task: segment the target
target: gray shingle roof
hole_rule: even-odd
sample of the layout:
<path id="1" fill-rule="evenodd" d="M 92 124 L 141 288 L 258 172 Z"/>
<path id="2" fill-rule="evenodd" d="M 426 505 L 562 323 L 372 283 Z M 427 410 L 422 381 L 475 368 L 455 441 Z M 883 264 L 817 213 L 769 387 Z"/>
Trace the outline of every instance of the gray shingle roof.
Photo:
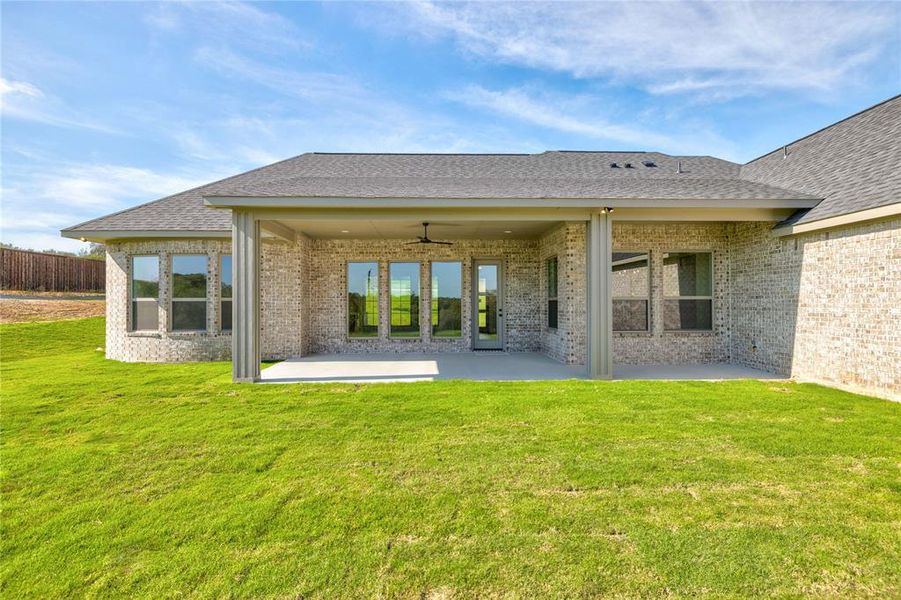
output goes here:
<path id="1" fill-rule="evenodd" d="M 783 159 L 783 149 L 779 149 L 743 165 L 741 171 L 741 179 L 797 190 L 825 198 L 817 206 L 801 214 L 795 214 L 788 224 L 802 224 L 872 208 L 901 202 L 901 96 L 897 96 L 787 145 L 787 156 Z"/>
<path id="2" fill-rule="evenodd" d="M 582 199 L 589 198 L 632 199 L 696 199 L 757 200 L 810 199 L 814 196 L 740 178 L 741 165 L 708 156 L 674 156 L 653 152 L 576 152 L 554 151 L 537 154 L 343 154 L 309 153 L 69 228 L 66 232 L 114 230 L 191 230 L 214 231 L 230 229 L 230 211 L 206 207 L 203 203 L 204 196 L 286 196 L 328 198 L 415 198 Z"/>

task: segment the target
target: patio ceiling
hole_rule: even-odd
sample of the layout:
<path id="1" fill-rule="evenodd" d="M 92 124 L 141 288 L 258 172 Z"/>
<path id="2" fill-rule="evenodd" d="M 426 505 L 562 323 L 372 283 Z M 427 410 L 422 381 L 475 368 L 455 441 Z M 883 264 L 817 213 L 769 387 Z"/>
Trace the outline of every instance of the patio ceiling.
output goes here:
<path id="1" fill-rule="evenodd" d="M 407 239 L 414 240 L 422 234 L 422 219 L 382 220 L 282 220 L 278 222 L 315 239 Z M 535 239 L 556 225 L 560 221 L 457 221 L 446 220 L 444 221 L 429 221 L 429 238 L 436 240 L 477 239 Z"/>

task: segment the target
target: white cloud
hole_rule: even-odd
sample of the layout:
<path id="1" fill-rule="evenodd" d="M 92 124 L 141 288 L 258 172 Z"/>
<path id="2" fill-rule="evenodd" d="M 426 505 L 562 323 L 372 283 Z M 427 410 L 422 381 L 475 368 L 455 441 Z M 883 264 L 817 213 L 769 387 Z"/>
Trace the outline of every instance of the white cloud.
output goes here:
<path id="1" fill-rule="evenodd" d="M 144 22 L 152 29 L 162 34 L 187 32 L 200 43 L 233 44 L 267 52 L 289 51 L 309 47 L 309 43 L 293 22 L 276 13 L 262 10 L 250 3 L 242 2 L 221 2 L 194 1 L 190 2 L 167 2 L 158 4 L 144 16 Z"/>
<path id="2" fill-rule="evenodd" d="M 898 49 L 901 44 L 901 5 L 893 3 L 741 2 L 608 2 L 586 3 L 435 3 L 422 1 L 394 7 L 405 14 L 371 19 L 385 29 L 409 31 L 431 37 L 450 35 L 466 53 L 500 62 L 564 72 L 580 78 L 602 77 L 637 85 L 654 94 L 709 94 L 720 98 L 778 90 L 815 92 L 834 91 L 857 80 L 863 69 L 884 55 L 899 64 Z"/>
<path id="3" fill-rule="evenodd" d="M 552 95 L 522 88 L 515 88 L 496 91 L 477 86 L 470 86 L 462 90 L 446 93 L 449 99 L 474 107 L 550 129 L 578 135 L 597 141 L 630 145 L 633 149 L 649 149 L 689 154 L 718 152 L 721 157 L 734 156 L 734 147 L 719 136 L 695 123 L 691 123 L 691 130 L 685 133 L 676 132 L 664 134 L 642 126 L 636 115 L 630 113 L 614 115 L 613 111 L 599 104 L 597 99 L 583 96 L 566 96 Z M 617 119 L 631 124 L 616 124 Z"/>
<path id="4" fill-rule="evenodd" d="M 29 83 L 20 81 L 10 81 L 0 77 L 0 97 L 4 97 L 15 95 L 21 95 L 39 98 L 44 96 L 43 92 L 35 86 Z"/>
<path id="5" fill-rule="evenodd" d="M 446 97 L 470 106 L 483 108 L 537 125 L 565 132 L 572 133 L 596 139 L 621 142 L 638 145 L 662 147 L 672 145 L 672 141 L 669 137 L 638 128 L 610 123 L 597 116 L 591 119 L 586 119 L 574 116 L 572 110 L 565 110 L 561 107 L 574 104 L 573 99 L 558 98 L 551 100 L 542 100 L 522 89 L 511 89 L 499 91 L 492 91 L 479 86 L 469 86 L 461 90 L 448 93 Z"/>
<path id="6" fill-rule="evenodd" d="M 210 182 L 234 173 L 205 168 L 166 171 L 112 164 L 71 163 L 47 161 L 26 167 L 20 166 L 12 172 L 6 168 L 3 177 L 1 225 L 3 232 L 3 241 L 27 247 L 71 249 L 71 243 L 58 238 L 60 229 L 125 208 L 133 206 Z"/>
<path id="7" fill-rule="evenodd" d="M 219 47 L 203 46 L 196 51 L 194 57 L 198 63 L 211 68 L 224 75 L 248 80 L 282 94 L 304 99 L 338 101 L 345 103 L 352 101 L 364 92 L 357 83 L 343 76 L 330 73 L 304 72 L 272 66 L 246 57 L 223 46 Z"/>
<path id="8" fill-rule="evenodd" d="M 7 231 L 3 230 L 2 239 L 4 243 L 11 244 L 17 247 L 39 251 L 48 250 L 55 250 L 71 252 L 75 252 L 88 247 L 88 244 L 73 239 L 61 238 L 59 234 L 45 233 L 39 233 L 15 231 Z"/>
<path id="9" fill-rule="evenodd" d="M 24 81 L 14 81 L 0 78 L 0 113 L 6 117 L 35 122 L 58 127 L 87 129 L 107 133 L 119 133 L 115 129 L 87 118 L 70 109 L 58 99 L 47 94 L 35 85 Z"/>
<path id="10" fill-rule="evenodd" d="M 99 165 L 82 164 L 67 166 L 58 171 L 47 174 L 35 182 L 37 186 L 33 191 L 36 197 L 50 200 L 67 206 L 107 209 L 118 207 L 131 200 L 142 200 L 147 201 L 187 189 L 214 180 L 208 175 L 157 172 L 149 169 L 127 166 L 103 164 Z"/>

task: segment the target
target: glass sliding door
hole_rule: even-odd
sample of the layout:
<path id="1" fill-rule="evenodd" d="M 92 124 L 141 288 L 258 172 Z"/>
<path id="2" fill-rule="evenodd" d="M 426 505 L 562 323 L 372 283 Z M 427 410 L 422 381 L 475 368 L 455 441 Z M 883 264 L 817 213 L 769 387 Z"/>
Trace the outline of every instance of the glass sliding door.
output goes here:
<path id="1" fill-rule="evenodd" d="M 502 270 L 500 261 L 478 260 L 474 262 L 473 285 L 473 348 L 478 349 L 504 349 L 503 290 Z"/>

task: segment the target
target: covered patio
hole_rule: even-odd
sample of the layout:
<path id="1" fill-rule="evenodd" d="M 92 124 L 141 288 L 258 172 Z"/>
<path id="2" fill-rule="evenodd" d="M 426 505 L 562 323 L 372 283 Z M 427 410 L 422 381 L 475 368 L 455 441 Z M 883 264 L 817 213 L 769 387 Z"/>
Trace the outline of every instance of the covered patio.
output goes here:
<path id="1" fill-rule="evenodd" d="M 506 352 L 465 352 L 467 353 L 403 354 L 326 354 L 287 359 L 262 370 L 259 383 L 382 383 L 450 380 L 494 381 L 523 381 L 589 379 L 588 370 L 582 366 L 563 364 L 537 352 L 510 353 Z M 736 379 L 779 379 L 779 376 L 765 371 L 726 363 L 684 365 L 614 365 L 613 380 L 703 380 L 712 381 Z"/>
<path id="2" fill-rule="evenodd" d="M 540 206 L 524 201 L 514 214 L 490 201 L 487 206 L 420 207 L 415 210 L 404 201 L 383 201 L 376 208 L 326 208 L 309 199 L 291 199 L 287 207 L 276 207 L 271 199 L 252 209 L 252 198 L 205 198 L 208 205 L 232 210 L 233 300 L 235 318 L 232 337 L 233 380 L 381 381 L 436 379 L 617 379 L 613 364 L 660 364 L 657 368 L 623 366 L 619 375 L 626 378 L 715 379 L 764 376 L 760 372 L 722 364 L 728 361 L 729 280 L 727 227 L 732 223 L 773 222 L 788 215 L 788 208 L 661 207 L 604 207 L 617 201 L 592 201 L 593 206 Z M 675 299 L 664 297 L 664 261 L 672 250 L 688 248 L 703 260 L 706 288 Z M 707 305 L 707 317 L 685 333 L 669 331 L 664 310 L 675 302 Z M 637 256 L 640 263 L 633 273 L 641 293 L 613 289 L 614 248 L 621 256 Z M 613 300 L 643 318 L 614 333 Z M 452 336 L 442 337 L 440 312 L 450 301 L 457 316 Z M 299 357 L 263 375 L 258 367 L 262 358 Z M 450 279 L 436 280 L 437 264 L 456 268 Z M 505 365 L 516 353 L 536 353 L 534 364 L 523 359 Z M 480 350 L 506 351 L 511 355 L 488 358 L 486 354 L 464 355 Z M 432 296 L 436 289 L 447 290 L 449 280 L 456 289 L 452 297 Z M 403 315 L 395 305 L 403 290 L 408 298 Z M 671 367 L 709 363 L 712 370 Z M 344 357 L 338 362 L 324 358 L 334 354 Z M 402 332 L 403 316 L 411 323 Z"/>

